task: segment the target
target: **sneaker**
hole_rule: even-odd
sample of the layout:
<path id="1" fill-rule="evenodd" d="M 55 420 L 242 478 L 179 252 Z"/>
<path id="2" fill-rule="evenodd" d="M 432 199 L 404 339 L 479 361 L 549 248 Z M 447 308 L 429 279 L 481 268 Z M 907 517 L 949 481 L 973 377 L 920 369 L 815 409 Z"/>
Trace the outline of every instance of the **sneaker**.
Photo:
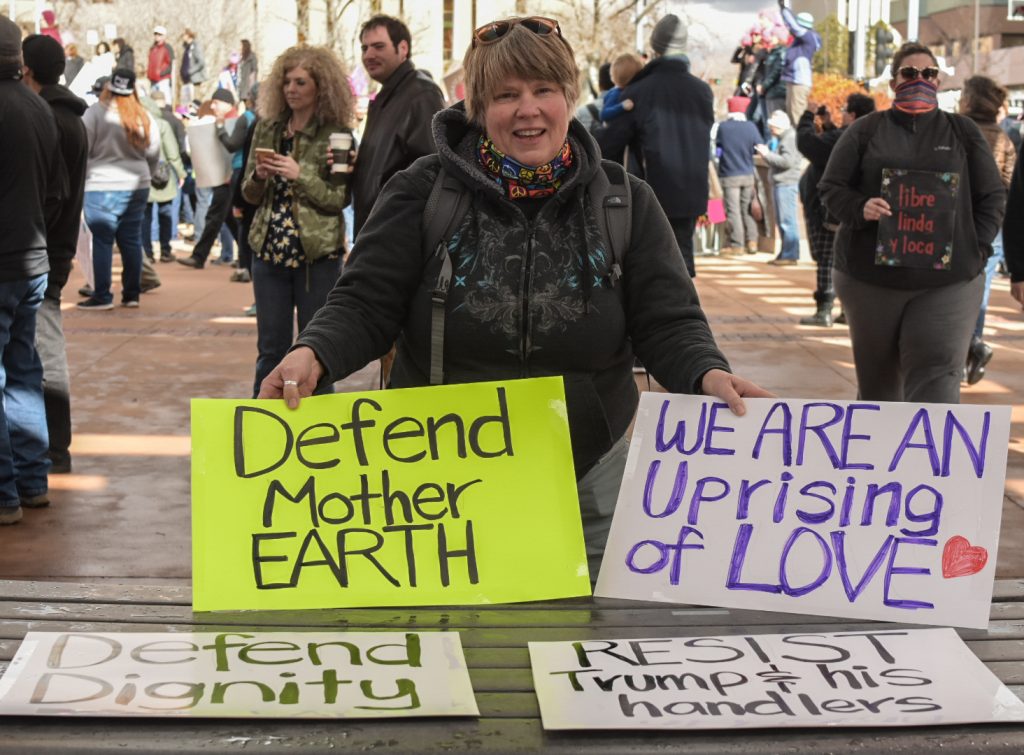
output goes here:
<path id="1" fill-rule="evenodd" d="M 798 261 L 796 259 L 784 258 L 775 258 L 768 261 L 768 264 L 778 266 L 787 266 L 796 265 Z"/>
<path id="2" fill-rule="evenodd" d="M 244 283 L 251 282 L 251 275 L 247 269 L 241 268 L 243 269 L 236 270 L 230 277 L 230 282 L 242 282 Z"/>
<path id="3" fill-rule="evenodd" d="M 21 506 L 15 506 L 13 507 L 4 507 L 0 508 L 0 525 L 11 525 L 15 524 L 21 520 L 23 516 Z"/>
<path id="4" fill-rule="evenodd" d="M 833 323 L 838 324 L 846 325 L 847 321 L 846 316 L 844 311 L 842 311 L 834 318 Z"/>
<path id="5" fill-rule="evenodd" d="M 161 286 L 161 281 L 151 281 L 153 282 L 142 283 L 140 288 L 140 292 L 144 294 L 156 289 Z"/>
<path id="6" fill-rule="evenodd" d="M 140 305 L 139 300 L 135 299 L 128 300 L 123 300 L 120 305 L 124 308 L 134 309 L 138 309 Z"/>
<path id="7" fill-rule="evenodd" d="M 232 261 L 221 258 L 215 258 L 211 260 L 211 264 L 219 266 L 224 265 L 229 265 Z"/>
<path id="8" fill-rule="evenodd" d="M 195 234 L 191 234 L 186 236 L 182 239 L 184 243 L 190 245 L 194 245 L 198 240 Z"/>
<path id="9" fill-rule="evenodd" d="M 96 310 L 98 311 L 113 310 L 114 304 L 111 302 L 103 303 L 91 297 L 78 303 L 77 307 L 81 309 Z"/>
<path id="10" fill-rule="evenodd" d="M 179 264 L 196 269 L 202 269 L 206 263 L 194 256 L 190 255 L 185 257 L 177 257 L 176 260 Z"/>
<path id="11" fill-rule="evenodd" d="M 90 298 L 93 296 L 94 292 L 93 288 L 87 285 L 78 289 L 78 294 L 82 297 L 86 298 Z"/>
<path id="12" fill-rule="evenodd" d="M 245 310 L 245 316 L 250 317 L 255 317 L 257 314 L 256 304 L 255 303 Z"/>
<path id="13" fill-rule="evenodd" d="M 50 505 L 50 501 L 47 492 L 33 496 L 26 496 L 20 497 L 20 503 L 22 508 L 43 508 Z"/>
<path id="14" fill-rule="evenodd" d="M 175 261 L 176 257 L 172 253 L 168 251 L 169 252 L 162 252 L 159 261 L 162 263 L 169 263 Z"/>

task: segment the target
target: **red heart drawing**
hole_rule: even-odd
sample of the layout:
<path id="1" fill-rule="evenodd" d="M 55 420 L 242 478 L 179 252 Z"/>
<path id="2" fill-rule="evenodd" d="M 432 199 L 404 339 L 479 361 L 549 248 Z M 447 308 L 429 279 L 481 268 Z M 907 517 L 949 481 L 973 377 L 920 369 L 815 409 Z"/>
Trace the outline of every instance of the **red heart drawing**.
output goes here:
<path id="1" fill-rule="evenodd" d="M 980 546 L 971 546 L 970 541 L 961 536 L 954 536 L 947 541 L 944 548 L 942 559 L 942 572 L 945 579 L 971 575 L 980 572 L 986 564 L 988 559 L 988 553 L 986 549 Z"/>

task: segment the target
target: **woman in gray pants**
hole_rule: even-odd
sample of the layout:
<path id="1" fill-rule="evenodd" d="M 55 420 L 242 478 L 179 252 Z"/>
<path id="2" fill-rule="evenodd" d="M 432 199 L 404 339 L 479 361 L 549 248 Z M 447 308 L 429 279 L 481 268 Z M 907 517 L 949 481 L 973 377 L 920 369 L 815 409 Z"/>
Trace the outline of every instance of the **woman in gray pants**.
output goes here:
<path id="1" fill-rule="evenodd" d="M 985 264 L 1003 217 L 1005 191 L 991 152 L 977 126 L 969 119 L 937 109 L 938 66 L 929 48 L 909 42 L 897 51 L 892 66 L 893 109 L 861 117 L 848 128 L 834 148 L 819 187 L 828 211 L 841 221 L 836 235 L 834 286 L 844 308 L 851 335 L 860 398 L 877 401 L 958 403 L 963 366 L 982 297 Z M 944 203 L 951 209 L 943 213 L 936 209 Z"/>

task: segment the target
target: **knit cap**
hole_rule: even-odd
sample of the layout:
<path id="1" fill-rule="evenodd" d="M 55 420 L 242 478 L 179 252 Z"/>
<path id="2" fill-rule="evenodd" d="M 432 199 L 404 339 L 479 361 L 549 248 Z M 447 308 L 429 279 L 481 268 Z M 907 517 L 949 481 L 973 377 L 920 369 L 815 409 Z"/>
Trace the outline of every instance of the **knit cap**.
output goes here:
<path id="1" fill-rule="evenodd" d="M 679 17 L 670 13 L 658 21 L 651 33 L 650 42 L 651 50 L 660 55 L 677 55 L 685 53 L 687 38 L 687 30 L 685 25 Z"/>

